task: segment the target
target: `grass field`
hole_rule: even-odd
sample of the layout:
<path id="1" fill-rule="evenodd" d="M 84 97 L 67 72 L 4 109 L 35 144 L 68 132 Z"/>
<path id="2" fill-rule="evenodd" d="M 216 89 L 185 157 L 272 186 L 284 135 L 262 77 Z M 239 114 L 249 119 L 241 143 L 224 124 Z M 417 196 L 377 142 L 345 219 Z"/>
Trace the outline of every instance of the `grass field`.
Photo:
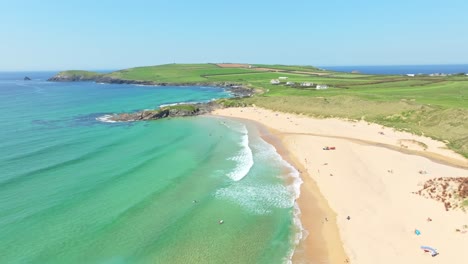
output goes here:
<path id="1" fill-rule="evenodd" d="M 344 73 L 325 71 L 309 66 L 265 65 L 255 65 L 251 68 L 221 67 L 215 64 L 168 64 L 164 65 L 134 68 L 113 72 L 104 76 L 121 79 L 174 83 L 211 83 L 228 82 L 242 84 L 262 91 L 253 97 L 239 99 L 223 100 L 224 104 L 229 106 L 253 104 L 274 110 L 304 114 L 319 117 L 335 117 L 364 120 L 446 141 L 449 147 L 468 158 L 468 76 L 452 76 L 438 77 L 420 76 L 412 77 L 393 75 L 371 75 Z M 281 77 L 288 77 L 287 81 L 299 82 L 311 82 L 315 84 L 327 84 L 330 88 L 326 90 L 317 90 L 311 87 L 294 87 L 270 84 L 271 79 Z"/>
<path id="2" fill-rule="evenodd" d="M 81 76 L 85 79 L 89 79 L 93 78 L 97 76 L 101 76 L 102 74 L 94 72 L 79 70 L 68 70 L 70 71 L 62 72 L 69 76 Z"/>
<path id="3" fill-rule="evenodd" d="M 186 83 L 195 82 L 209 82 L 209 76 L 213 76 L 227 74 L 237 74 L 250 73 L 252 70 L 240 68 L 221 68 L 213 64 L 168 64 L 166 65 L 147 67 L 140 67 L 118 71 L 108 74 L 107 76 L 120 79 L 135 80 L 141 80 L 159 82 L 188 82 Z"/>

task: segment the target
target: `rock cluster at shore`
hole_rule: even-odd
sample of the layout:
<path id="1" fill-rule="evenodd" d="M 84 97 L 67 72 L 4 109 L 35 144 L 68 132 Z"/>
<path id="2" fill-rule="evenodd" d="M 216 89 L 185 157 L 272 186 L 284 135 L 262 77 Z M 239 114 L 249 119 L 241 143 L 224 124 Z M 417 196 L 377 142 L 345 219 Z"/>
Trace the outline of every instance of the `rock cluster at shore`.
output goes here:
<path id="1" fill-rule="evenodd" d="M 215 102 L 208 102 L 210 103 L 188 104 L 183 104 L 172 106 L 165 107 L 155 110 L 146 110 L 133 113 L 127 113 L 115 114 L 110 117 L 109 120 L 120 122 L 141 121 L 154 120 L 171 117 L 180 117 L 195 116 L 208 113 L 222 106 Z"/>

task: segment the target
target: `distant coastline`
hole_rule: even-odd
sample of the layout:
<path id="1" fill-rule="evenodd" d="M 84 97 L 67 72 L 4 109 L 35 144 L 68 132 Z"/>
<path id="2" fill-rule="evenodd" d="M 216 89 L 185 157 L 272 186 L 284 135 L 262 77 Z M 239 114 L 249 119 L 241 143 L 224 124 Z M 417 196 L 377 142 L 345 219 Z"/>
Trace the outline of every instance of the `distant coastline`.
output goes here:
<path id="1" fill-rule="evenodd" d="M 324 69 L 341 72 L 350 72 L 357 71 L 362 74 L 381 74 L 385 75 L 406 74 L 431 74 L 436 73 L 449 74 L 464 73 L 468 73 L 468 64 L 447 64 L 445 65 L 379 65 L 371 66 L 373 65 L 361 66 L 326 66 L 320 67 Z"/>
<path id="2" fill-rule="evenodd" d="M 226 107 L 254 105 L 285 112 L 294 112 L 323 117 L 339 117 L 349 119 L 370 121 L 398 129 L 447 141 L 448 147 L 468 157 L 467 142 L 463 118 L 466 114 L 466 82 L 468 78 L 466 74 L 446 74 L 442 72 L 460 72 L 464 70 L 463 65 L 458 65 L 454 68 L 448 65 L 424 66 L 405 70 L 397 66 L 372 66 L 372 68 L 381 70 L 380 74 L 367 74 L 355 66 L 345 66 L 354 73 L 346 73 L 321 69 L 313 66 L 276 65 L 231 63 L 206 63 L 202 64 L 170 64 L 124 69 L 105 74 L 80 70 L 71 70 L 59 72 L 48 80 L 61 82 L 78 81 L 94 81 L 99 83 L 128 84 L 163 86 L 216 86 L 228 90 L 235 98 L 223 100 Z M 411 73 L 387 75 L 389 68 Z M 426 67 L 427 74 L 419 75 L 423 71 L 420 67 Z"/>

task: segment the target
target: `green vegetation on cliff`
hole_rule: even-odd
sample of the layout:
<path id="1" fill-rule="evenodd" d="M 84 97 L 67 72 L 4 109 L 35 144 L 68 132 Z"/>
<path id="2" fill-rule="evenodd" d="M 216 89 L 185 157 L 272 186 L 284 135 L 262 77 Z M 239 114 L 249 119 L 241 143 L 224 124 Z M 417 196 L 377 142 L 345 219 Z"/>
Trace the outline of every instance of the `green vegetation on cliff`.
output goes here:
<path id="1" fill-rule="evenodd" d="M 60 72 L 55 76 L 62 76 L 71 80 L 93 80 L 98 77 L 102 76 L 102 74 L 94 72 L 89 71 L 77 70 L 71 70 L 67 71 Z"/>
<path id="2" fill-rule="evenodd" d="M 177 105 L 174 105 L 163 107 L 162 106 L 161 110 L 175 110 L 191 112 L 195 112 L 197 109 L 198 108 L 194 105 L 190 104 L 181 104 Z"/>
<path id="3" fill-rule="evenodd" d="M 468 76 L 419 76 L 411 77 L 399 75 L 366 75 L 325 71 L 309 66 L 261 65 L 201 64 L 169 64 L 157 66 L 140 67 L 122 70 L 102 75 L 95 73 L 85 72 L 86 76 L 94 74 L 99 77 L 136 81 L 148 81 L 156 83 L 214 83 L 230 82 L 246 86 L 259 90 L 258 94 L 248 98 L 224 99 L 219 102 L 226 106 L 236 106 L 255 105 L 279 111 L 298 113 L 319 117 L 334 117 L 364 120 L 446 141 L 450 148 L 468 157 Z M 314 86 L 299 86 L 303 82 L 330 86 L 325 90 L 316 90 Z M 279 85 L 270 84 L 270 80 L 279 78 L 284 77 Z M 77 71 L 62 72 L 62 74 L 81 74 Z M 296 84 L 288 87 L 286 81 L 294 82 Z"/>

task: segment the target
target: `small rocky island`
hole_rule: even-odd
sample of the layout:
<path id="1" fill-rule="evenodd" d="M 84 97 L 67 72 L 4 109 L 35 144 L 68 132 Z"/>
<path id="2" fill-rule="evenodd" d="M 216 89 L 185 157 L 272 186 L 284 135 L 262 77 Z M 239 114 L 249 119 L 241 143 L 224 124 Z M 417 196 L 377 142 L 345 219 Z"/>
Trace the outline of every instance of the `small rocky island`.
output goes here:
<path id="1" fill-rule="evenodd" d="M 30 81 L 32 79 L 27 76 L 25 76 L 24 79 L 26 81 Z"/>

